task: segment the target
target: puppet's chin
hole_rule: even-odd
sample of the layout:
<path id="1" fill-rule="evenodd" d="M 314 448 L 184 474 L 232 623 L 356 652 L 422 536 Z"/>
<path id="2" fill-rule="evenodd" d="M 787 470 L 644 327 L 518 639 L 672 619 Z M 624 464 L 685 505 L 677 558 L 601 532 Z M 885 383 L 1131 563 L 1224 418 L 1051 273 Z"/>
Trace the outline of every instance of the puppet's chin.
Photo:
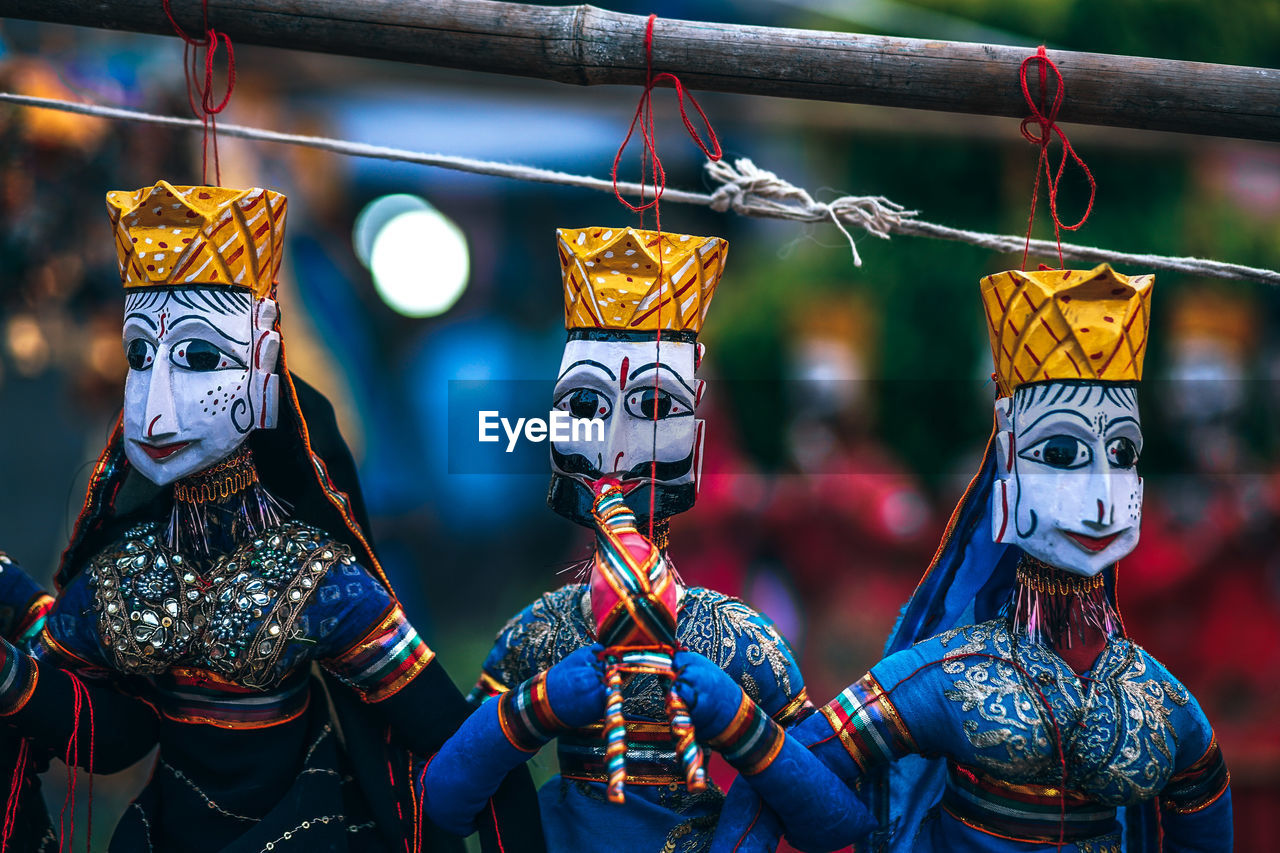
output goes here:
<path id="1" fill-rule="evenodd" d="M 696 492 L 693 482 L 675 485 L 643 483 L 632 489 L 624 495 L 624 502 L 637 516 L 637 529 L 644 533 L 649 523 L 652 504 L 652 519 L 656 522 L 690 509 L 695 502 Z M 552 477 L 548 494 L 548 505 L 558 514 L 582 526 L 595 529 L 591 515 L 593 496 L 589 488 L 582 481 L 555 472 Z"/>

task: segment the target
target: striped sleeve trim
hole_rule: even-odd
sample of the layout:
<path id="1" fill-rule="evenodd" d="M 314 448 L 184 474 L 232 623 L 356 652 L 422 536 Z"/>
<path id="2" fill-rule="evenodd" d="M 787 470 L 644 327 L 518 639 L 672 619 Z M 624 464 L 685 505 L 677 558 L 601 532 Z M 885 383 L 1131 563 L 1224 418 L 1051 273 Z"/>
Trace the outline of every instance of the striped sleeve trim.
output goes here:
<path id="1" fill-rule="evenodd" d="M 916 744 L 905 722 L 874 675 L 868 673 L 826 705 L 821 710 L 850 756 L 864 772 L 918 750 Z"/>
<path id="2" fill-rule="evenodd" d="M 726 729 L 708 741 L 709 745 L 721 752 L 728 763 L 744 775 L 756 775 L 769 767 L 782 749 L 786 737 L 781 727 L 744 693 L 735 717 Z"/>
<path id="3" fill-rule="evenodd" d="M 802 688 L 798 694 L 772 716 L 775 721 L 784 728 L 788 728 L 808 717 L 815 709 L 807 694 L 807 689 Z"/>
<path id="4" fill-rule="evenodd" d="M 489 699 L 509 691 L 511 688 L 487 672 L 482 671 L 468 698 L 475 704 L 480 704 Z"/>
<path id="5" fill-rule="evenodd" d="M 524 682 L 516 688 L 503 693 L 498 700 L 498 717 L 504 735 L 514 748 L 524 752 L 536 752 L 559 733 L 568 729 L 554 713 L 551 707 L 546 686 L 547 673 L 543 672 Z"/>
<path id="6" fill-rule="evenodd" d="M 39 593 L 27 607 L 20 621 L 13 632 L 15 645 L 22 646 L 40 632 L 43 628 L 48 614 L 55 604 L 55 599 L 46 593 Z"/>
<path id="7" fill-rule="evenodd" d="M 345 651 L 323 662 L 324 666 L 342 681 L 352 687 L 368 703 L 380 702 L 398 693 L 434 660 L 435 654 L 422 640 L 405 616 L 399 605 L 395 604 L 381 620 L 363 637 Z"/>
<path id="8" fill-rule="evenodd" d="M 39 660 L 47 660 L 62 669 L 70 669 L 82 674 L 94 675 L 105 672 L 105 668 L 100 664 L 80 656 L 59 642 L 52 633 L 46 620 L 44 626 L 39 630 L 32 648 L 32 654 Z"/>
<path id="9" fill-rule="evenodd" d="M 0 642 L 0 654 L 3 658 L 0 662 L 0 717 L 10 716 L 22 710 L 29 701 L 35 690 L 38 679 L 38 669 L 30 657 L 18 651 L 6 642 Z"/>
<path id="10" fill-rule="evenodd" d="M 1191 765 L 1173 776 L 1161 792 L 1160 798 L 1163 809 L 1179 814 L 1190 814 L 1201 811 L 1216 802 L 1229 787 L 1230 775 L 1215 737 L 1203 756 Z"/>

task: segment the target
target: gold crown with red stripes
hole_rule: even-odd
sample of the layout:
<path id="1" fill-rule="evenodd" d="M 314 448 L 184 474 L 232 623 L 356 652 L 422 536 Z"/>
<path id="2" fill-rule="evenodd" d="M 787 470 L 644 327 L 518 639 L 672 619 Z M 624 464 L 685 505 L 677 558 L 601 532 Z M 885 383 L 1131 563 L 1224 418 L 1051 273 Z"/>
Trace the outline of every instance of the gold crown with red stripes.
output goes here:
<path id="1" fill-rule="evenodd" d="M 1104 264 L 1087 271 L 1072 270 L 1006 271 L 983 278 L 981 288 L 999 390 L 1004 396 L 1026 383 L 1061 380 L 1086 380 L 1104 382 L 1140 381 L 1148 336 L 1153 275 L 1124 276 Z"/>
<path id="2" fill-rule="evenodd" d="M 689 331 L 696 334 L 701 328 L 711 299 L 723 271 L 728 246 L 725 240 L 715 237 L 700 237 L 634 229 L 593 227 L 578 229 L 558 229 L 557 234 L 564 289 L 566 330 L 597 329 L 616 331 Z"/>
<path id="3" fill-rule="evenodd" d="M 153 187 L 108 193 L 106 199 L 114 230 L 121 277 L 125 288 L 162 286 L 229 285 L 247 288 L 257 299 L 271 296 L 282 258 L 287 199 L 283 194 L 260 188 L 237 189 L 209 186 L 174 186 L 162 180 Z"/>

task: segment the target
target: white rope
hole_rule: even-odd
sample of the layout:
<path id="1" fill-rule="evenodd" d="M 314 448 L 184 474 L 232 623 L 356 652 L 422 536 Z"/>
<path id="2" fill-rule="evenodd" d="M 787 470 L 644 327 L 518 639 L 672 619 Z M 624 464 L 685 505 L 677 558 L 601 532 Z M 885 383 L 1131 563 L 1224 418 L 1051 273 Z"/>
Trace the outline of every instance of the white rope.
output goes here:
<path id="1" fill-rule="evenodd" d="M 832 221 L 849 241 L 855 265 L 862 265 L 851 228 L 885 240 L 893 235 L 918 236 L 960 242 L 1003 253 L 1021 253 L 1026 241 L 1024 236 L 992 234 L 948 227 L 918 219 L 918 214 L 881 196 L 843 196 L 827 203 L 815 200 L 810 193 L 743 158 L 731 164 L 724 161 L 706 163 L 708 174 L 719 186 L 711 195 L 667 188 L 662 194 L 665 201 L 709 207 L 720 212 L 730 210 L 746 216 L 808 222 Z M 613 192 L 613 181 L 540 168 L 400 149 L 324 137 L 289 134 L 246 126 L 218 123 L 217 132 L 227 136 L 308 147 L 346 155 L 419 164 L 470 173 Z M 1280 285 L 1280 272 L 1200 258 L 1128 253 L 1066 243 L 1061 244 L 1062 257 L 1094 263 L 1105 262 L 1128 266 L 1136 271 L 1163 270 L 1204 277 Z M 202 130 L 201 121 L 91 104 L 0 92 L 0 102 L 62 111 L 109 119 Z M 1054 240 L 1031 240 L 1030 250 L 1041 255 L 1055 255 L 1059 246 Z M 618 182 L 618 191 L 646 198 L 653 190 L 632 182 Z"/>

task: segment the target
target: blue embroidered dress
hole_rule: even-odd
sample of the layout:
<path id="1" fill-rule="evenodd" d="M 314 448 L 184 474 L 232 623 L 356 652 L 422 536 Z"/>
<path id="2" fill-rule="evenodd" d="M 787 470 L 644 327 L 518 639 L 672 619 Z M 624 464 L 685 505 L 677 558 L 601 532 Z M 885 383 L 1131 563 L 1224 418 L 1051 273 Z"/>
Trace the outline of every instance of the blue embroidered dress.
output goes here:
<path id="1" fill-rule="evenodd" d="M 803 849 L 834 849 L 858 840 L 860 850 L 896 853 L 927 851 L 1111 853 L 1232 850 L 1229 775 L 1209 724 L 1196 701 L 1168 671 L 1130 639 L 1113 635 L 1088 672 L 1078 676 L 1056 651 L 1015 628 L 1007 611 L 1022 550 L 991 541 L 991 488 L 995 466 L 989 449 L 981 470 L 957 508 L 937 556 L 907 606 L 887 645 L 888 657 L 792 731 L 848 788 L 840 837 L 825 833 L 827 826 L 786 826 L 787 839 Z M 786 819 L 767 809 L 750 786 L 740 779 L 732 788 L 713 850 L 770 850 Z M 1106 594 L 1114 600 L 1114 568 L 1105 572 Z M 806 779 L 795 778 L 796 789 L 804 791 Z"/>
<path id="2" fill-rule="evenodd" d="M 270 487 L 293 507 L 293 517 L 246 536 L 211 500 L 208 554 L 173 548 L 165 531 L 163 491 L 134 510 L 121 511 L 121 494 L 145 485 L 130 477 L 118 427 L 91 481 L 88 500 L 60 573 L 61 593 L 27 656 L 0 646 L 2 672 L 12 672 L 0 686 L 0 716 L 47 749 L 61 750 L 72 730 L 87 731 L 57 675 L 72 671 L 87 683 L 99 736 L 94 749 L 84 747 L 99 772 L 128 765 L 159 744 L 156 771 L 112 835 L 111 851 L 181 850 L 185 853 L 298 850 L 385 851 L 423 843 L 432 851 L 462 847 L 424 820 L 412 794 L 410 751 L 429 756 L 454 732 L 471 710 L 441 665 L 407 620 L 381 573 L 368 541 L 354 470 L 326 403 L 295 378 L 284 374 L 313 410 L 305 422 L 298 398 L 290 394 L 281 429 L 256 432 L 248 439 Z M 502 785 L 480 828 L 487 849 L 542 849 L 531 784 L 516 774 Z M 328 465 L 336 465 L 346 489 L 336 487 L 322 458 L 309 444 L 319 435 L 331 436 Z"/>
<path id="3" fill-rule="evenodd" d="M 1124 637 L 1111 640 L 1090 671 L 1078 677 L 1054 651 L 1011 629 L 1005 617 L 944 632 L 885 659 L 803 725 L 798 735 L 850 786 L 887 771 L 891 788 L 924 778 L 923 760 L 891 766 L 907 756 L 928 756 L 944 767 L 940 794 L 923 803 L 895 797 L 896 810 L 882 813 L 881 842 L 896 850 L 1059 850 L 1084 853 L 1118 853 L 1122 848 L 1118 808 L 1137 806 L 1160 797 L 1168 850 L 1230 849 L 1230 812 L 1226 769 L 1206 717 L 1184 687 L 1142 649 Z"/>
<path id="4" fill-rule="evenodd" d="M 549 851 L 683 851 L 707 850 L 725 797 L 711 782 L 703 793 L 687 792 L 664 706 L 665 687 L 652 675 L 638 675 L 623 685 L 623 711 L 628 723 L 626 803 L 620 805 L 607 801 L 604 725 L 596 724 L 556 738 L 560 772 L 538 792 Z M 770 620 L 740 601 L 708 589 L 695 587 L 683 589 L 677 611 L 677 638 L 684 648 L 700 653 L 722 668 L 764 711 L 786 728 L 811 711 L 793 652 Z M 572 584 L 545 594 L 510 621 L 500 632 L 470 698 L 477 705 L 550 668 L 571 653 L 595 642 L 589 586 Z"/>

